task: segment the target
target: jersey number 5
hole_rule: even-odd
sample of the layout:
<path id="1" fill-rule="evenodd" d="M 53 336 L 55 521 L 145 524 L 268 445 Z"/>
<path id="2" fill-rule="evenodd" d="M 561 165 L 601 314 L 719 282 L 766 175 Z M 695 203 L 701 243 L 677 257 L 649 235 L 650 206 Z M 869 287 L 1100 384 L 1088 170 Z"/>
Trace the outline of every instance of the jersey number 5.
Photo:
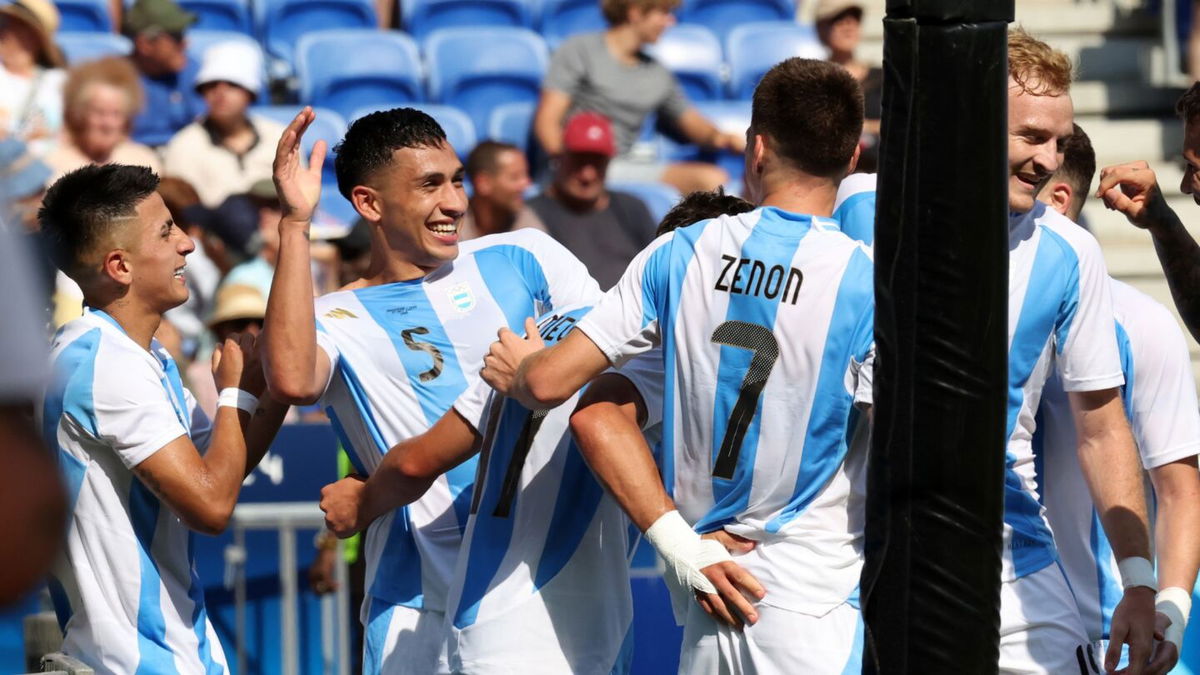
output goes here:
<path id="1" fill-rule="evenodd" d="M 416 327 L 401 331 L 401 336 L 405 344 L 410 350 L 427 352 L 431 357 L 433 363 L 430 369 L 419 374 L 418 379 L 423 383 L 437 378 L 442 372 L 444 365 L 444 358 L 442 354 L 434 344 L 413 339 L 412 335 L 425 335 L 429 333 L 429 329 L 425 327 Z"/>
<path id="2" fill-rule="evenodd" d="M 770 330 L 761 325 L 731 319 L 719 325 L 712 334 L 711 341 L 722 345 L 749 350 L 754 354 L 742 382 L 737 400 L 730 414 L 712 473 L 717 478 L 732 479 L 735 471 L 747 430 L 753 420 L 761 394 L 779 355 L 778 341 Z"/>

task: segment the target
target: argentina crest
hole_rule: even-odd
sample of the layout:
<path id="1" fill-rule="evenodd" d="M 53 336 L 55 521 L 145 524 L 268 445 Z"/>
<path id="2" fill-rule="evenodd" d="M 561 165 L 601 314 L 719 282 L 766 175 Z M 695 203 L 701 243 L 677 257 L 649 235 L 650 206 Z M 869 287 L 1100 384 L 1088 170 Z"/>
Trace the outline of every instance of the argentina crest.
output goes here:
<path id="1" fill-rule="evenodd" d="M 467 283 L 462 283 L 452 286 L 448 291 L 448 295 L 456 310 L 462 313 L 470 312 L 476 305 L 476 299 L 469 284 Z"/>

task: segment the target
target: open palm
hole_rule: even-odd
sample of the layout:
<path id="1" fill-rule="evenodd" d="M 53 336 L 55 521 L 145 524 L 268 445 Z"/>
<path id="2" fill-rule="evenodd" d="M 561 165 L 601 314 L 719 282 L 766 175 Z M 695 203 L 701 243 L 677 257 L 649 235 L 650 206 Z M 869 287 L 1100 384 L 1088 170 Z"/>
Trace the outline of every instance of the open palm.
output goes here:
<path id="1" fill-rule="evenodd" d="M 306 169 L 301 160 L 302 137 L 316 116 L 311 107 L 305 107 L 289 124 L 279 141 L 273 166 L 273 177 L 277 190 L 284 222 L 308 224 L 311 220 L 320 196 L 323 163 L 326 155 L 326 143 L 322 140 L 316 141 Z"/>

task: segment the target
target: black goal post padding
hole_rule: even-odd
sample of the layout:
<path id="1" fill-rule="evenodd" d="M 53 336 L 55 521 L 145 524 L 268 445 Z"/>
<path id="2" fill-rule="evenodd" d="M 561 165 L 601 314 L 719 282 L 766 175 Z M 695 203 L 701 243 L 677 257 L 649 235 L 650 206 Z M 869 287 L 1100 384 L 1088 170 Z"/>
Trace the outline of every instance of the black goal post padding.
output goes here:
<path id="1" fill-rule="evenodd" d="M 875 412 L 868 482 L 863 605 L 866 628 L 864 673 L 995 673 L 997 668 L 1007 381 L 1007 25 L 1013 17 L 1013 0 L 889 0 L 885 20 L 883 118 L 876 221 L 876 328 Z"/>

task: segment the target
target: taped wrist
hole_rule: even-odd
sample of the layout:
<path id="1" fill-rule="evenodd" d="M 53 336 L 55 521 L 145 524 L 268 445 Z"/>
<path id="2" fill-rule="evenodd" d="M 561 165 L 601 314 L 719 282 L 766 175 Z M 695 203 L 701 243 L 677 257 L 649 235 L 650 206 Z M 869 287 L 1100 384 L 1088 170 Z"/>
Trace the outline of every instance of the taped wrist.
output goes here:
<path id="1" fill-rule="evenodd" d="M 1156 597 L 1155 610 L 1165 615 L 1172 622 L 1164 632 L 1164 641 L 1173 643 L 1178 649 L 1182 650 L 1182 639 L 1185 632 L 1192 602 L 1191 593 L 1185 589 L 1178 587 L 1169 587 L 1159 592 Z"/>
<path id="2" fill-rule="evenodd" d="M 659 518 L 646 531 L 646 537 L 665 561 L 667 574 L 672 576 L 679 586 L 693 589 L 710 594 L 716 593 L 715 586 L 700 572 L 703 568 L 717 563 L 731 560 L 731 556 L 722 544 L 714 540 L 704 539 L 690 527 L 677 511 L 670 511 Z"/>

